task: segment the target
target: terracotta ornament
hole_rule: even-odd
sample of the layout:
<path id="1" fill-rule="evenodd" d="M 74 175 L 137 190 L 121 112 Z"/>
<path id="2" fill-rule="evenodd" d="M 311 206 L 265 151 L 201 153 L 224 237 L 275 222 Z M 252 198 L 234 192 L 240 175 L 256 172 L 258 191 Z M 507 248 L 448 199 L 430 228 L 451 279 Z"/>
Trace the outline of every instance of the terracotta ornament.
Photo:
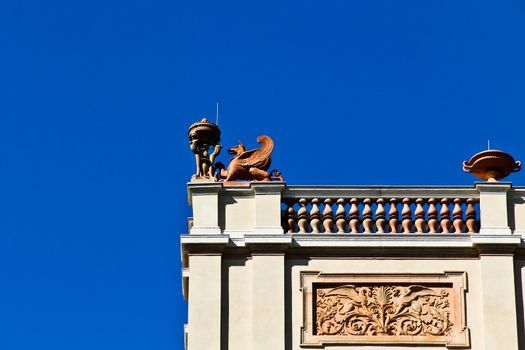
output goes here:
<path id="1" fill-rule="evenodd" d="M 224 182 L 237 180 L 254 181 L 273 181 L 271 180 L 283 181 L 280 171 L 274 170 L 267 172 L 271 164 L 271 156 L 274 146 L 273 140 L 268 136 L 263 135 L 258 137 L 257 142 L 262 145 L 259 149 L 247 150 L 241 142 L 237 145 L 229 149 L 227 153 L 234 155 L 227 168 L 220 162 L 216 162 L 216 167 L 220 169 L 219 176 Z"/>
<path id="2" fill-rule="evenodd" d="M 342 346 L 384 344 L 389 346 L 398 345 L 443 345 L 449 348 L 469 348 L 469 330 L 466 324 L 465 310 L 466 272 L 447 272 L 440 274 L 417 274 L 413 273 L 349 274 L 343 273 L 331 274 L 318 271 L 301 272 L 301 279 L 303 298 L 303 319 L 301 339 L 301 346 L 322 346 L 331 345 Z"/>
<path id="3" fill-rule="evenodd" d="M 495 182 L 506 177 L 513 172 L 518 172 L 521 168 L 521 161 L 515 161 L 511 155 L 499 150 L 487 150 L 476 154 L 468 161 L 463 162 L 463 170 L 468 173 L 471 173 L 478 178 L 484 180 L 491 182 Z"/>
<path id="4" fill-rule="evenodd" d="M 192 181 L 217 181 L 216 172 L 213 164 L 222 147 L 219 143 L 220 141 L 220 130 L 216 124 L 209 122 L 205 117 L 202 120 L 191 125 L 188 131 L 190 148 L 195 155 L 196 163 L 196 172 L 192 177 Z M 210 153 L 209 148 L 212 147 L 213 151 Z"/>
<path id="5" fill-rule="evenodd" d="M 454 324 L 450 316 L 453 311 L 451 307 L 453 294 L 450 288 L 441 288 L 418 285 L 367 285 L 363 286 L 344 285 L 333 288 L 320 288 L 316 290 L 316 335 L 369 336 L 421 336 L 425 337 L 440 336 L 451 336 Z"/>

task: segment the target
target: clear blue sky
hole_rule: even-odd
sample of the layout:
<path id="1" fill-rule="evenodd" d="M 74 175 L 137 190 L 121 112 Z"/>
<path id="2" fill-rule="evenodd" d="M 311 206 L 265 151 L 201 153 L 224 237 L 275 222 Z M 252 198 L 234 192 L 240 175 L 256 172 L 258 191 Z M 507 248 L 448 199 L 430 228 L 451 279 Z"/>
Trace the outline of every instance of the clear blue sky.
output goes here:
<path id="1" fill-rule="evenodd" d="M 475 178 L 461 172 L 461 162 L 486 147 L 487 141 L 525 161 L 525 3 L 519 0 L 483 1 L 436 0 L 251 2 L 199 1 L 2 1 L 0 13 L 0 349 L 102 350 L 107 349 L 182 349 L 186 306 L 181 297 L 179 234 L 186 232 L 186 185 L 195 167 L 187 141 L 187 126 L 204 116 L 214 117 L 216 100 L 220 100 L 223 145 L 230 148 L 239 138 L 252 148 L 258 135 L 267 134 L 275 138 L 274 166 L 282 171 L 289 184 L 474 184 Z M 516 185 L 525 185 L 525 171 L 508 178 Z M 229 160 L 224 151 L 219 160 Z"/>

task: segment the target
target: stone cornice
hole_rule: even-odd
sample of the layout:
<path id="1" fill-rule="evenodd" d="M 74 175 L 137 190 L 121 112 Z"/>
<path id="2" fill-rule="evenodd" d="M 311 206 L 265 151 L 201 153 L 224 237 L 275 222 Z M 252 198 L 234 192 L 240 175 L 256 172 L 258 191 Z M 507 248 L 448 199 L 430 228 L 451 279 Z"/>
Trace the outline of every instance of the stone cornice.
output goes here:
<path id="1" fill-rule="evenodd" d="M 181 242 L 183 255 L 199 253 L 214 253 L 227 251 L 235 254 L 235 250 L 242 255 L 254 253 L 272 253 L 277 252 L 298 253 L 302 250 L 307 250 L 313 253 L 317 251 L 322 254 L 326 254 L 326 250 L 344 250 L 348 251 L 353 249 L 380 250 L 385 257 L 396 250 L 395 256 L 400 250 L 412 256 L 425 256 L 427 250 L 438 251 L 461 251 L 481 252 L 485 254 L 493 252 L 498 254 L 502 252 L 511 253 L 525 247 L 521 236 L 515 235 L 480 235 L 458 234 L 437 234 L 433 235 L 425 234 L 394 235 L 390 234 L 361 234 L 351 235 L 329 234 L 295 234 L 291 235 L 275 234 L 248 234 L 232 236 L 228 234 L 214 235 L 181 235 Z"/>

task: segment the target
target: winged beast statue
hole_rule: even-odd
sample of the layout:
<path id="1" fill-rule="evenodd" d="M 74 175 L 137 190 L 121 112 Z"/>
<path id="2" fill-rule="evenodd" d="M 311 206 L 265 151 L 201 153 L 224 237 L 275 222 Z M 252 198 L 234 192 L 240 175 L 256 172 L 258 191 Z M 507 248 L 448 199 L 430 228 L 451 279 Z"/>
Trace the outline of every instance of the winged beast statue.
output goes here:
<path id="1" fill-rule="evenodd" d="M 246 150 L 242 142 L 226 151 L 230 154 L 234 155 L 227 168 L 220 161 L 215 164 L 216 168 L 219 169 L 219 178 L 225 181 L 245 180 L 248 181 L 273 181 L 271 180 L 283 181 L 282 175 L 279 171 L 275 170 L 268 172 L 271 164 L 271 156 L 274 146 L 273 140 L 269 136 L 264 135 L 257 137 L 257 141 L 262 147 L 252 150 Z"/>

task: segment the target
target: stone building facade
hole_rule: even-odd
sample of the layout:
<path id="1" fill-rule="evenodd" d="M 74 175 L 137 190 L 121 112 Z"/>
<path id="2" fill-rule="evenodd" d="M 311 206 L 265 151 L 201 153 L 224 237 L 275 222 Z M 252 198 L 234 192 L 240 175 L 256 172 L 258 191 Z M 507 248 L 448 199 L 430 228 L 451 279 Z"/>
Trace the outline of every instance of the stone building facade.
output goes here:
<path id="1" fill-rule="evenodd" d="M 205 119 L 189 127 L 190 147 L 196 156 L 196 173 L 187 187 L 188 201 L 194 211 L 186 234 L 181 235 L 183 293 L 188 303 L 188 320 L 185 345 L 187 350 L 293 350 L 314 349 L 347 350 L 443 350 L 447 349 L 514 350 L 525 349 L 524 317 L 525 277 L 525 188 L 498 181 L 522 165 L 503 152 L 491 150 L 480 153 L 464 164 L 464 169 L 487 181 L 468 186 L 297 186 L 286 184 L 278 171 L 268 172 L 274 142 L 267 136 L 259 137 L 260 149 L 247 151 L 241 143 L 227 152 L 235 155 L 227 168 L 213 161 L 221 150 L 219 128 Z"/>
<path id="2" fill-rule="evenodd" d="M 188 200 L 194 210 L 188 233 L 181 236 L 183 264 L 183 290 L 188 302 L 187 349 L 271 350 L 329 349 L 339 350 L 416 349 L 420 350 L 458 348 L 481 350 L 505 349 L 514 350 L 523 349 L 523 309 L 525 266 L 523 239 L 525 232 L 525 188 L 512 186 L 511 182 L 482 182 L 470 187 L 402 187 L 290 186 L 283 182 L 246 182 L 230 183 L 188 183 Z"/>

